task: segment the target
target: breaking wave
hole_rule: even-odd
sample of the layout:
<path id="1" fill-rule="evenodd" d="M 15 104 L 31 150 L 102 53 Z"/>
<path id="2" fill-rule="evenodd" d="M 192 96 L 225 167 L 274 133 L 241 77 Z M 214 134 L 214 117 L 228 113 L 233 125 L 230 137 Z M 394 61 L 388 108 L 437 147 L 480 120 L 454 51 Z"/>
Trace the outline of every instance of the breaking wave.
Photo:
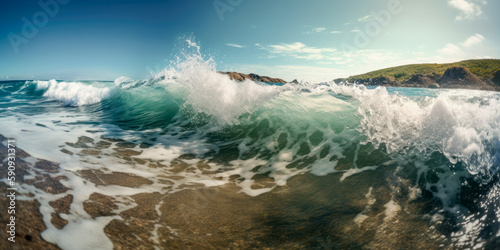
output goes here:
<path id="1" fill-rule="evenodd" d="M 393 167 L 410 174 L 404 176 L 411 179 L 408 189 L 416 190 L 414 196 L 428 192 L 441 201 L 442 207 L 437 213 L 453 215 L 464 226 L 453 233 L 457 247 L 467 238 L 480 243 L 481 230 L 471 230 L 469 224 L 480 225 L 483 231 L 492 225 L 479 215 L 488 214 L 489 221 L 498 221 L 498 199 L 500 155 L 500 94 L 481 91 L 375 88 L 331 82 L 314 84 L 288 84 L 284 86 L 273 86 L 252 81 L 236 82 L 217 72 L 215 62 L 202 56 L 197 45 L 189 41 L 189 46 L 174 65 L 160 72 L 153 78 L 139 81 L 124 77 L 108 82 L 29 81 L 18 85 L 16 93 L 29 99 L 29 106 L 38 101 L 63 104 L 52 109 L 68 112 L 67 107 L 76 107 L 88 117 L 88 121 L 72 121 L 82 126 L 75 128 L 59 128 L 57 123 L 48 125 L 53 138 L 67 139 L 57 133 L 64 131 L 92 137 L 116 137 L 138 144 L 147 143 L 138 159 L 155 159 L 167 165 L 182 156 L 189 155 L 193 158 L 209 162 L 216 170 L 204 175 L 218 180 L 212 183 L 225 183 L 233 181 L 247 194 L 255 196 L 270 191 L 277 186 L 284 186 L 292 176 L 308 173 L 320 176 L 341 172 L 340 182 L 364 171 Z M 270 180 L 271 185 L 255 188 L 258 178 L 264 176 Z M 195 173 L 187 180 L 207 184 L 207 180 Z M 475 188 L 483 190 L 480 196 L 467 196 Z M 56 141 L 55 149 L 69 141 Z M 26 126 L 35 131 L 33 123 L 26 122 Z M 485 204 L 473 208 L 469 204 Z M 498 228 L 492 234 L 500 234 Z M 84 126 L 96 125 L 90 129 Z M 98 132 L 87 133 L 92 129 Z"/>

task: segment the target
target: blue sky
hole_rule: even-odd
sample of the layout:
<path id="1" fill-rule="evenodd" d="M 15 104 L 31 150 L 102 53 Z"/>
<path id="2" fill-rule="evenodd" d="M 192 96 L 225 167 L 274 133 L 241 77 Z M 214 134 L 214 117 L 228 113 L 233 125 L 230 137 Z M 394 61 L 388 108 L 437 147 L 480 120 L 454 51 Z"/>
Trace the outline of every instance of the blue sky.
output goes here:
<path id="1" fill-rule="evenodd" d="M 498 29 L 500 2 L 491 0 L 378 0 L 333 1 L 329 0 L 184 0 L 172 1 L 146 0 L 142 1 L 80 0 L 28 0 L 3 3 L 0 12 L 0 80 L 11 79 L 54 79 L 81 80 L 88 79 L 113 80 L 123 75 L 136 79 L 148 77 L 151 71 L 158 71 L 167 65 L 184 46 L 183 41 L 186 37 L 193 37 L 201 47 L 203 54 L 213 57 L 219 70 L 268 75 L 291 81 L 295 78 L 314 81 L 330 80 L 386 67 L 412 63 L 438 63 L 480 58 L 500 58 L 500 33 Z"/>

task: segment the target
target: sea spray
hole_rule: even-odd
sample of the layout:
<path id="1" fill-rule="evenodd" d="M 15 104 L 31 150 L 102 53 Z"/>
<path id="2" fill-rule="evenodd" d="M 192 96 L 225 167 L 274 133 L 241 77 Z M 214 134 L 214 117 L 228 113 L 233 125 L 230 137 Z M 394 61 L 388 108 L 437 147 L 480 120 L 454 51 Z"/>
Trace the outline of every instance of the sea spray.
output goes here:
<path id="1" fill-rule="evenodd" d="M 267 102 L 280 93 L 280 91 L 278 87 L 265 86 L 252 81 L 238 82 L 229 79 L 227 76 L 217 73 L 215 63 L 212 58 L 204 59 L 200 51 L 200 47 L 193 41 L 187 39 L 188 49 L 194 52 L 188 53 L 181 53 L 175 66 L 163 72 L 165 81 L 171 84 L 180 85 L 187 94 L 184 105 L 185 107 L 194 109 L 196 113 L 204 113 L 212 117 L 221 125 L 230 125 L 238 122 L 238 118 L 244 113 L 252 112 L 259 106 Z"/>

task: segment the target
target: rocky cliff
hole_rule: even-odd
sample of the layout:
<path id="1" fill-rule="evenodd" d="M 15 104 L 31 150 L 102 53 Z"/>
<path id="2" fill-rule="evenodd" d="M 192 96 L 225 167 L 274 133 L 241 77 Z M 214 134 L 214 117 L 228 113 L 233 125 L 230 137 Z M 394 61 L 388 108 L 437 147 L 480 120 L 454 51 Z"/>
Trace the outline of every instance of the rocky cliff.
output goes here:
<path id="1" fill-rule="evenodd" d="M 251 80 L 259 82 L 276 83 L 288 83 L 282 79 L 278 78 L 273 78 L 266 76 L 261 76 L 256 74 L 250 73 L 252 74 L 245 74 L 234 72 L 219 72 L 219 73 L 227 75 L 233 80 L 242 81 L 247 80 Z"/>
<path id="2" fill-rule="evenodd" d="M 393 77 L 385 76 L 380 76 L 378 77 L 371 78 L 365 79 L 358 79 L 354 80 L 354 83 L 367 85 L 368 86 L 387 86 L 398 87 L 400 86 L 400 82 L 395 80 Z"/>
<path id="3" fill-rule="evenodd" d="M 448 88 L 454 88 L 468 86 L 466 87 L 479 88 L 484 87 L 486 84 L 475 75 L 470 72 L 467 68 L 461 67 L 453 67 L 446 70 L 446 71 L 443 75 L 437 82 L 441 87 Z"/>
<path id="4" fill-rule="evenodd" d="M 477 76 L 470 72 L 470 70 L 464 67 L 452 67 L 447 69 L 443 75 L 435 73 L 427 74 L 416 74 L 412 76 L 407 80 L 401 82 L 393 77 L 383 75 L 376 77 L 364 79 L 357 79 L 354 77 L 349 78 L 348 81 L 359 84 L 363 84 L 369 86 L 379 86 L 402 87 L 438 88 L 456 88 L 469 89 L 492 90 L 500 90 L 500 71 L 498 71 L 492 79 L 483 81 Z"/>
<path id="5" fill-rule="evenodd" d="M 496 86 L 500 86 L 500 70 L 496 72 L 492 80 L 492 83 L 496 85 Z"/>
<path id="6" fill-rule="evenodd" d="M 435 87 L 435 85 L 440 77 L 441 76 L 435 73 L 431 73 L 433 74 L 418 74 L 414 75 L 408 80 L 403 82 L 402 85 L 406 86 L 421 87 L 427 87 L 431 86 L 431 85 Z"/>

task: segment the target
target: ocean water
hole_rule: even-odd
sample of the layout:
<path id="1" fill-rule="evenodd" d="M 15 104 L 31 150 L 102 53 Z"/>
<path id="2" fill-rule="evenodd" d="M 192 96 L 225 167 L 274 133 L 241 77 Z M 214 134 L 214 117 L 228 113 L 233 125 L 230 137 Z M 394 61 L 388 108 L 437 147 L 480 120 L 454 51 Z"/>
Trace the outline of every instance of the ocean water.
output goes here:
<path id="1" fill-rule="evenodd" d="M 422 248 L 498 248 L 500 241 L 500 94 L 495 92 L 463 90 L 439 90 L 408 88 L 370 88 L 333 82 L 276 86 L 248 81 L 236 82 L 216 72 L 214 62 L 197 53 L 183 54 L 176 64 L 145 80 L 137 81 L 123 77 L 112 82 L 41 80 L 0 82 L 0 134 L 8 138 L 15 138 L 17 146 L 31 155 L 31 167 L 40 158 L 60 164 L 58 174 L 66 177 L 61 183 L 69 189 L 59 194 L 53 194 L 24 183 L 18 184 L 24 200 L 38 200 L 46 229 L 42 234 L 43 239 L 65 249 L 111 249 L 117 242 L 106 228 L 112 220 L 127 220 L 121 213 L 139 205 L 130 197 L 140 194 L 161 194 L 163 198 L 188 190 L 231 187 L 235 196 L 233 208 L 250 200 L 260 208 L 249 221 L 256 224 L 239 236 L 251 246 L 306 248 L 400 248 L 414 242 Z M 92 218 L 85 210 L 84 204 L 94 192 L 116 198 L 116 214 Z M 185 233 L 173 233 L 164 241 L 157 228 L 164 227 L 174 232 L 183 230 L 182 225 L 158 220 L 148 236 L 152 247 L 168 248 L 168 240 L 192 237 Z M 51 224 L 51 215 L 55 210 L 49 203 L 68 194 L 74 195 L 69 213 L 60 216 L 68 222 L 61 230 Z M 94 182 L 85 171 L 110 174 L 123 173 L 147 179 L 143 184 L 131 186 L 115 181 Z M 210 237 L 219 237 L 219 241 L 201 247 L 226 248 L 228 235 L 214 236 L 220 229 L 211 228 Z M 158 199 L 155 204 L 158 218 L 164 201 Z M 191 205 L 192 210 L 206 211 L 209 206 Z M 259 231 L 259 240 L 242 236 Z M 33 170 L 30 178 L 41 174 Z M 229 208 L 227 214 L 239 212 Z"/>

